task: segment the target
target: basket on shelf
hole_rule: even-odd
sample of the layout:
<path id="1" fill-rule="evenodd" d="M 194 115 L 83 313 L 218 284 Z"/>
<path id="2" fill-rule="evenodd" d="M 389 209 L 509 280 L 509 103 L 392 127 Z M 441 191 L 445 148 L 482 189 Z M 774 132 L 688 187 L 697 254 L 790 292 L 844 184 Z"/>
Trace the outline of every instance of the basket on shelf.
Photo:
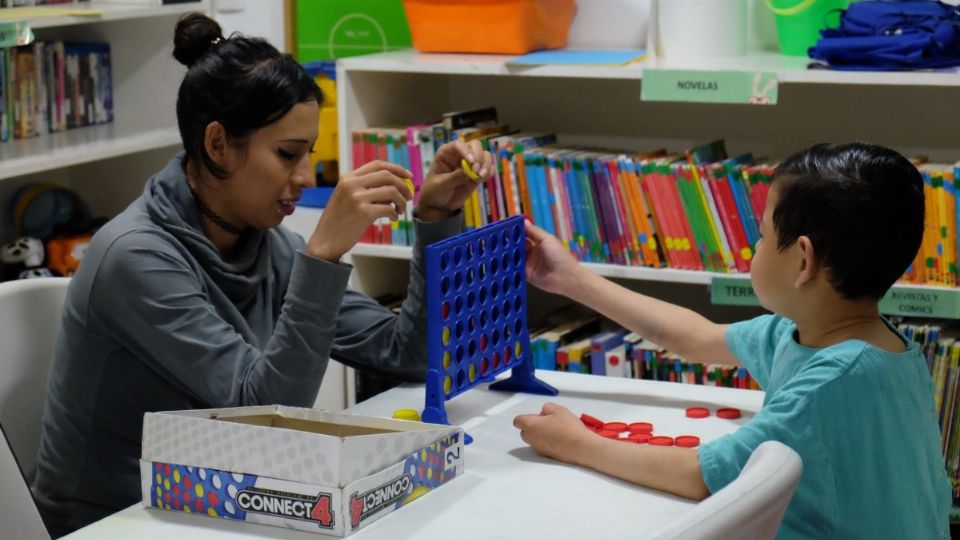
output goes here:
<path id="1" fill-rule="evenodd" d="M 459 53 L 523 54 L 534 50 L 562 48 L 566 42 L 574 11 L 574 0 L 404 0 L 404 5 L 415 48 L 422 52 Z"/>

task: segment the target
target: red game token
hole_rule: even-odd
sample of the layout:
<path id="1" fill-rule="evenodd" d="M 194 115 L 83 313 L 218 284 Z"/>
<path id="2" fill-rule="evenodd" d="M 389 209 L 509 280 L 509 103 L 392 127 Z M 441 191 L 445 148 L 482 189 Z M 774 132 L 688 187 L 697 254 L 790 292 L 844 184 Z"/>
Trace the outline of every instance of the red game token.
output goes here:
<path id="1" fill-rule="evenodd" d="M 608 422 L 604 424 L 603 429 L 618 432 L 622 432 L 627 431 L 627 424 L 623 422 Z"/>
<path id="2" fill-rule="evenodd" d="M 603 437 L 614 439 L 619 439 L 619 433 L 615 431 L 602 429 L 602 430 L 597 431 L 597 434 Z"/>
<path id="3" fill-rule="evenodd" d="M 653 424 L 646 422 L 636 422 L 629 424 L 628 429 L 631 433 L 652 433 L 654 428 Z"/>
<path id="4" fill-rule="evenodd" d="M 737 419 L 741 417 L 741 411 L 736 408 L 719 408 L 716 413 L 717 417 L 724 419 Z"/>
<path id="5" fill-rule="evenodd" d="M 692 448 L 696 447 L 700 445 L 700 441 L 699 437 L 686 435 L 676 437 L 675 442 L 676 446 L 681 447 L 688 448 Z"/>
<path id="6" fill-rule="evenodd" d="M 604 422 L 590 415 L 583 413 L 580 418 L 582 423 L 587 426 L 587 427 L 596 431 L 604 426 Z"/>
<path id="7" fill-rule="evenodd" d="M 674 440 L 672 437 L 664 436 L 655 436 L 650 438 L 647 442 L 651 445 L 662 446 L 674 446 Z"/>
<path id="8" fill-rule="evenodd" d="M 636 444 L 644 444 L 648 442 L 652 438 L 652 434 L 648 433 L 632 433 L 625 439 Z"/>
<path id="9" fill-rule="evenodd" d="M 686 409 L 686 416 L 690 418 L 705 418 L 710 416 L 710 410 L 704 407 L 691 407 Z"/>

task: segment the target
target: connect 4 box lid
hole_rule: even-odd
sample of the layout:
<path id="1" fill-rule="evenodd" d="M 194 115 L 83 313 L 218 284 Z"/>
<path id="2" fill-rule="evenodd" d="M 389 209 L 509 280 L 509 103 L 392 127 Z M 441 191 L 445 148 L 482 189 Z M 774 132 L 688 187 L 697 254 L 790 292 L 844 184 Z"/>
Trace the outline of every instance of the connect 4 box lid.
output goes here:
<path id="1" fill-rule="evenodd" d="M 433 490 L 463 472 L 462 429 L 455 427 L 281 406 L 250 407 L 147 413 L 144 418 L 141 473 L 144 506 L 287 527 L 339 536 L 343 536 Z"/>

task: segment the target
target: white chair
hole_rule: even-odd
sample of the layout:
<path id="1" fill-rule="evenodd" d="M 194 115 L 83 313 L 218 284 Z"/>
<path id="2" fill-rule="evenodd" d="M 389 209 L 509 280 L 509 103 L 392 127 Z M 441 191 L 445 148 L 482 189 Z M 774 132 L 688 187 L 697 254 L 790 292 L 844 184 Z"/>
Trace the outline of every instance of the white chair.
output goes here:
<path id="1" fill-rule="evenodd" d="M 660 540 L 674 539 L 689 540 L 728 540 L 732 539 L 763 540 L 775 538 L 781 521 L 802 474 L 802 461 L 799 455 L 789 447 L 777 441 L 766 441 L 757 447 L 736 479 L 721 490 L 700 502 L 691 511 L 680 514 L 675 521 L 655 531 L 650 538 Z"/>
<path id="2" fill-rule="evenodd" d="M 0 424 L 0 522 L 5 532 L 0 535 L 10 534 L 19 539 L 28 540 L 49 540 L 49 536 L 32 497 L 28 486 L 8 443 Z"/>
<path id="3" fill-rule="evenodd" d="M 0 422 L 6 432 L 12 450 L 27 481 L 31 482 L 35 474 L 37 449 L 39 445 L 41 422 L 45 402 L 48 374 L 52 360 L 55 338 L 61 322 L 63 305 L 70 278 L 38 278 L 0 282 Z"/>

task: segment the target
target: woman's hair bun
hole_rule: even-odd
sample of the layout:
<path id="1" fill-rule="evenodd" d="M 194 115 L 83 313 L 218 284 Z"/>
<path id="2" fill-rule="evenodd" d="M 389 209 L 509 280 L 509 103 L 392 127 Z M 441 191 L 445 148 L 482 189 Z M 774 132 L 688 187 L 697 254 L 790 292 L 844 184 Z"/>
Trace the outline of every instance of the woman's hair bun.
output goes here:
<path id="1" fill-rule="evenodd" d="M 222 39 L 222 29 L 218 23 L 203 13 L 193 12 L 181 17 L 176 26 L 174 38 L 174 48 L 173 55 L 178 61 L 186 66 L 190 67 L 213 46 L 218 40 Z"/>

